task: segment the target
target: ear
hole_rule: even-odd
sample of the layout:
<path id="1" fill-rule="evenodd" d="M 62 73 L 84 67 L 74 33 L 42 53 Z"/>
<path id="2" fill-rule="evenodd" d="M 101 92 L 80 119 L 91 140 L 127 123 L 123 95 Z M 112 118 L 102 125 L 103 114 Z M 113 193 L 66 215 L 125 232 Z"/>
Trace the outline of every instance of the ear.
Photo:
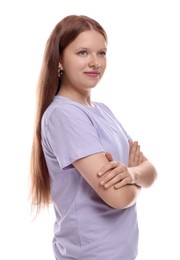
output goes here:
<path id="1" fill-rule="evenodd" d="M 63 70 L 63 67 L 60 59 L 58 66 L 58 69 Z"/>

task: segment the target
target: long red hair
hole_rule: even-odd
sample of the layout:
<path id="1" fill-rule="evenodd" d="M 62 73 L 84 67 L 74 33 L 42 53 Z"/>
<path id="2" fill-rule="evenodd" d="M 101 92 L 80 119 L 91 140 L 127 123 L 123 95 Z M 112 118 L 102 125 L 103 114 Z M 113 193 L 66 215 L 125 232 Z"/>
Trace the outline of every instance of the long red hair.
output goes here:
<path id="1" fill-rule="evenodd" d="M 53 30 L 46 44 L 43 60 L 38 83 L 37 88 L 37 96 L 36 113 L 35 122 L 34 133 L 31 156 L 31 165 L 30 169 L 31 187 L 30 194 L 32 203 L 32 207 L 33 206 L 37 207 L 38 212 L 42 206 L 46 206 L 51 203 L 50 186 L 50 178 L 43 151 L 41 143 L 41 122 L 42 116 L 47 107 L 48 107 L 59 90 L 61 83 L 60 79 L 58 76 L 58 67 L 59 61 L 64 49 L 82 32 L 88 30 L 95 30 L 102 34 L 107 42 L 107 36 L 105 31 L 99 23 L 93 19 L 86 16 L 80 15 L 71 15 L 66 17 L 57 24 Z"/>

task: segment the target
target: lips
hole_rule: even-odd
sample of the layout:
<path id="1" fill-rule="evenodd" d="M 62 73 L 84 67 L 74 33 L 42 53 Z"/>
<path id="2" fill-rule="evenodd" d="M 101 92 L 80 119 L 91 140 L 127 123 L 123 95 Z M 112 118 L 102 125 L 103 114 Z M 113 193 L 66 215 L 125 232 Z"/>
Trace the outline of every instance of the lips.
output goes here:
<path id="1" fill-rule="evenodd" d="M 100 72 L 94 71 L 88 71 L 90 72 L 85 72 L 85 74 L 92 77 L 96 77 L 100 75 Z"/>

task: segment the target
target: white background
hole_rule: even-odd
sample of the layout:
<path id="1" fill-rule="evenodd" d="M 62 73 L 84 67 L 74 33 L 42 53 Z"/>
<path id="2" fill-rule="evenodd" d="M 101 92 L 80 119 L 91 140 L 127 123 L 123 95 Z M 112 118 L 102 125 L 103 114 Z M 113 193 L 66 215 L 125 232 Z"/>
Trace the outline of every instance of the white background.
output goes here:
<path id="1" fill-rule="evenodd" d="M 79 1 L 69 0 L 19 1 L 0 1 L 0 116 L 0 161 L 1 172 L 0 205 L 0 259 L 7 260 L 13 259 L 24 260 L 49 260 L 54 259 L 51 245 L 54 216 L 52 208 L 41 213 L 35 221 L 30 213 L 30 206 L 28 198 L 29 165 L 34 115 L 35 97 L 36 84 L 46 41 L 51 31 L 59 20 L 70 14 L 83 14 L 91 16 L 100 22 L 106 30 L 109 37 L 108 64 L 106 74 L 93 94 L 95 100 L 106 103 L 116 115 L 129 133 L 134 139 L 138 140 L 144 153 L 155 165 L 159 173 L 158 179 L 155 185 L 149 189 L 144 189 L 141 193 L 138 203 L 138 211 L 140 231 L 139 254 L 137 260 L 180 260 L 179 242 L 180 224 L 179 201 L 180 197 L 179 180 L 180 171 L 179 164 L 180 131 L 179 120 L 180 103 L 178 89 L 180 85 L 180 12 L 179 1 L 170 0 L 132 1 L 99 1 L 95 0 L 87 1 L 83 0 Z"/>

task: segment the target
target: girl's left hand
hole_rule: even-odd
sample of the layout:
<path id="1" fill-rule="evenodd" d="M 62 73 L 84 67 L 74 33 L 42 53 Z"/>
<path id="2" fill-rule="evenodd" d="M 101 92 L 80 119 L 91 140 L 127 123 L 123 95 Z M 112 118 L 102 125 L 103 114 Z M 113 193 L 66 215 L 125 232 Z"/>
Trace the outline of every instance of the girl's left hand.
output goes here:
<path id="1" fill-rule="evenodd" d="M 129 167 L 133 167 L 138 165 L 143 162 L 144 156 L 140 149 L 140 146 L 137 141 L 130 141 L 129 144 L 129 159 L 128 167 L 126 167 L 126 166 L 119 162 L 113 161 L 113 159 L 111 153 L 107 152 L 106 151 L 105 155 L 109 162 L 102 168 L 98 174 L 98 176 L 105 176 L 101 182 L 99 183 L 102 185 L 107 189 L 114 185 L 114 188 L 118 189 L 128 184 L 135 184 L 135 175 L 134 175 L 132 170 L 130 171 Z"/>
<path id="2" fill-rule="evenodd" d="M 99 177 L 104 176 L 102 180 L 100 181 L 100 185 L 105 186 L 103 187 L 107 189 L 113 186 L 116 189 L 120 188 L 128 184 L 134 184 L 134 176 L 128 171 L 128 167 L 127 167 L 123 164 L 119 162 L 113 161 L 110 153 L 106 153 L 106 156 L 109 161 L 98 173 L 98 175 Z"/>

